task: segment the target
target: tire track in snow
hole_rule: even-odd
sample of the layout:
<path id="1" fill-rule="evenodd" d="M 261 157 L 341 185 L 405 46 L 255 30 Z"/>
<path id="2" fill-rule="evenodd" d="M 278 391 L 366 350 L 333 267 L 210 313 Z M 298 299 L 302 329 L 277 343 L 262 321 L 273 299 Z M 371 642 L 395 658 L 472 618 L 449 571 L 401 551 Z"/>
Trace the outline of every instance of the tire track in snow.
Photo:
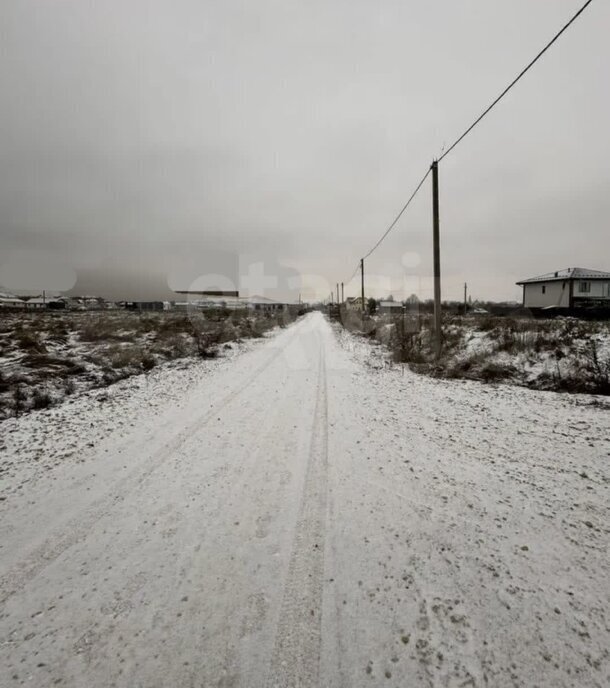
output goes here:
<path id="1" fill-rule="evenodd" d="M 166 462 L 193 434 L 197 430 L 217 416 L 219 412 L 240 395 L 278 358 L 274 340 L 270 340 L 274 344 L 262 364 L 249 375 L 244 382 L 227 393 L 220 402 L 190 423 L 168 443 L 152 454 L 149 459 L 145 459 L 121 481 L 120 486 L 109 491 L 94 501 L 82 512 L 71 518 L 42 543 L 31 551 L 20 561 L 0 577 L 0 604 L 4 603 L 12 596 L 24 588 L 26 584 L 57 559 L 68 549 L 86 538 L 94 524 L 117 504 L 125 500 L 129 494 L 133 490 Z M 291 328 L 289 342 L 295 337 L 303 321 Z"/>
<path id="2" fill-rule="evenodd" d="M 319 679 L 321 636 L 321 618 L 327 498 L 328 426 L 327 382 L 323 343 L 320 341 L 318 386 L 307 469 L 305 474 L 302 498 L 280 611 L 270 669 L 266 684 L 268 688 L 317 688 L 320 684 Z"/>

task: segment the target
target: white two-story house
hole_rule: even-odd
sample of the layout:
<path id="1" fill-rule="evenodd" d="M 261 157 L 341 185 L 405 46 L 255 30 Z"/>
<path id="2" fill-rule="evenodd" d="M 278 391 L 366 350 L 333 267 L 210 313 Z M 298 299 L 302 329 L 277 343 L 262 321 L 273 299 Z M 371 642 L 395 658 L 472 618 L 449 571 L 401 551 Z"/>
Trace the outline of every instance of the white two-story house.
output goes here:
<path id="1" fill-rule="evenodd" d="M 610 272 L 605 272 L 583 268 L 569 268 L 516 282 L 523 288 L 523 306 L 533 308 L 570 308 L 604 306 L 610 307 Z"/>

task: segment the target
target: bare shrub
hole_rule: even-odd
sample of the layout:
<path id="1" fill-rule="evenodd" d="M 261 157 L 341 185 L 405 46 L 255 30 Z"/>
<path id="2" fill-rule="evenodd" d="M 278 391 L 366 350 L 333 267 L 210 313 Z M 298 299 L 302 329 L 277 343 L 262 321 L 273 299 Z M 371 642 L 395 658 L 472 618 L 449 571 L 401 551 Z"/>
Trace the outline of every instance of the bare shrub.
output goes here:
<path id="1" fill-rule="evenodd" d="M 145 371 L 149 371 L 156 366 L 157 361 L 156 361 L 155 357 L 150 354 L 144 354 L 141 361 L 142 369 Z"/>
<path id="2" fill-rule="evenodd" d="M 53 401 L 51 396 L 47 392 L 37 389 L 35 389 L 32 395 L 31 400 L 31 408 L 37 410 L 47 408 L 52 405 Z"/>
<path id="3" fill-rule="evenodd" d="M 208 332 L 202 332 L 197 335 L 196 342 L 198 353 L 201 358 L 214 358 L 218 356 L 218 348 L 221 338 L 220 331 L 210 331 Z"/>
<path id="4" fill-rule="evenodd" d="M 33 352 L 41 354 L 46 353 L 47 349 L 39 334 L 28 330 L 22 330 L 17 333 L 15 338 L 19 348 L 27 352 Z"/>
<path id="5" fill-rule="evenodd" d="M 446 377 L 455 379 L 464 378 L 476 379 L 482 366 L 483 366 L 488 355 L 479 353 L 463 358 L 459 358 L 448 363 L 445 369 L 445 373 Z"/>
<path id="6" fill-rule="evenodd" d="M 193 335 L 180 332 L 165 331 L 162 335 L 158 335 L 152 344 L 151 348 L 157 353 L 168 359 L 176 358 L 188 355 L 194 353 Z"/>
<path id="7" fill-rule="evenodd" d="M 14 387 L 12 395 L 12 407 L 14 411 L 15 415 L 19 415 L 23 411 L 26 409 L 27 405 L 28 396 L 26 391 L 23 385 L 19 384 Z"/>
<path id="8" fill-rule="evenodd" d="M 492 382 L 504 380 L 513 377 L 516 373 L 516 368 L 510 365 L 502 364 L 492 361 L 488 361 L 481 366 L 479 373 L 480 379 L 486 382 Z"/>
<path id="9" fill-rule="evenodd" d="M 76 390 L 76 385 L 73 378 L 67 378 L 64 382 L 64 393 L 69 396 L 70 395 L 74 394 Z"/>
<path id="10" fill-rule="evenodd" d="M 120 342 L 125 341 L 133 341 L 138 331 L 142 330 L 142 322 L 146 322 L 139 319 L 137 314 L 109 314 L 103 313 L 94 315 L 87 314 L 86 318 L 77 323 L 76 332 L 80 340 L 84 342 L 107 342 L 116 341 Z"/>
<path id="11" fill-rule="evenodd" d="M 426 343 L 424 338 L 417 334 L 406 335 L 397 337 L 392 349 L 392 355 L 395 362 L 415 364 L 423 364 L 430 361 L 429 343 Z"/>
<path id="12" fill-rule="evenodd" d="M 479 330 L 484 332 L 493 330 L 497 326 L 497 319 L 490 316 L 487 316 L 477 321 L 477 326 Z"/>
<path id="13" fill-rule="evenodd" d="M 118 369 L 131 367 L 138 368 L 142 365 L 144 354 L 140 348 L 132 346 L 127 346 L 123 347 L 115 348 L 109 356 L 110 364 L 113 368 Z"/>
<path id="14" fill-rule="evenodd" d="M 590 339 L 584 353 L 584 358 L 585 362 L 584 367 L 591 379 L 594 392 L 600 394 L 610 394 L 610 356 L 603 358 L 601 357 L 598 344 L 595 339 Z"/>

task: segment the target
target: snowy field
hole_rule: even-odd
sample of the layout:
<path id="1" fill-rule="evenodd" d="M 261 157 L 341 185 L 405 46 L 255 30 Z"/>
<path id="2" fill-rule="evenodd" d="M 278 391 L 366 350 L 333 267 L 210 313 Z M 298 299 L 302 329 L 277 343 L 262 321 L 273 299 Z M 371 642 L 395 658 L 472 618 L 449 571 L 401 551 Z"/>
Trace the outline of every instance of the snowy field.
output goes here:
<path id="1" fill-rule="evenodd" d="M 0 422 L 0 654 L 3 686 L 228 687 L 490 686 L 601 687 L 610 683 L 610 599 L 609 518 L 610 403 L 607 398 L 428 378 L 388 364 L 382 348 L 350 334 L 315 312 L 288 328 L 232 348 L 223 359 L 174 361 L 106 388 L 74 395 L 69 403 Z"/>
<path id="2" fill-rule="evenodd" d="M 443 349 L 441 359 L 437 361 L 431 329 L 432 321 L 430 316 L 412 320 L 383 315 L 365 322 L 369 336 L 386 345 L 394 360 L 407 362 L 414 371 L 452 379 L 470 379 L 484 381 L 500 381 L 539 390 L 588 393 L 610 395 L 610 321 L 587 321 L 574 318 L 539 319 L 516 317 L 481 316 L 477 317 L 445 316 L 443 326 Z M 360 317 L 351 315 L 343 320 L 347 328 L 357 332 L 361 327 Z M 409 325 L 417 327 L 419 320 L 420 332 L 409 332 Z M 402 337 L 403 328 L 407 336 Z"/>
<path id="3" fill-rule="evenodd" d="M 0 419 L 55 405 L 83 391 L 110 385 L 120 380 L 148 371 L 171 360 L 192 356 L 213 357 L 231 342 L 259 336 L 281 323 L 293 320 L 288 314 L 277 317 L 238 311 L 209 311 L 205 313 L 193 307 L 187 312 L 141 312 L 120 310 L 84 312 L 60 311 L 36 313 L 16 312 L 3 312 L 0 318 Z"/>

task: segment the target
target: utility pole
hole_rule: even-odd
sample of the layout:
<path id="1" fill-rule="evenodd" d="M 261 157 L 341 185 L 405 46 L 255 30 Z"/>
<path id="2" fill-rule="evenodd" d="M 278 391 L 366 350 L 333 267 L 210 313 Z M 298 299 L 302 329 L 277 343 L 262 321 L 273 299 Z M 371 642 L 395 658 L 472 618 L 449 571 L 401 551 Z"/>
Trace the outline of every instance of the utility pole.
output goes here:
<path id="1" fill-rule="evenodd" d="M 342 281 L 341 286 L 341 303 L 344 303 L 344 284 Z"/>
<path id="2" fill-rule="evenodd" d="M 338 305 L 340 303 L 339 298 L 339 283 L 336 283 L 336 291 L 337 301 Z"/>
<path id="3" fill-rule="evenodd" d="M 364 315 L 365 306 L 364 299 L 364 259 L 361 259 L 360 263 L 361 271 L 361 311 Z"/>
<path id="4" fill-rule="evenodd" d="M 467 283 L 464 283 L 464 315 L 466 315 L 467 311 Z"/>
<path id="5" fill-rule="evenodd" d="M 434 160 L 431 167 L 432 171 L 433 203 L 433 258 L 434 280 L 434 317 L 435 339 L 435 354 L 438 359 L 441 354 L 442 339 L 441 292 L 440 240 L 439 194 L 438 165 L 438 161 Z"/>

